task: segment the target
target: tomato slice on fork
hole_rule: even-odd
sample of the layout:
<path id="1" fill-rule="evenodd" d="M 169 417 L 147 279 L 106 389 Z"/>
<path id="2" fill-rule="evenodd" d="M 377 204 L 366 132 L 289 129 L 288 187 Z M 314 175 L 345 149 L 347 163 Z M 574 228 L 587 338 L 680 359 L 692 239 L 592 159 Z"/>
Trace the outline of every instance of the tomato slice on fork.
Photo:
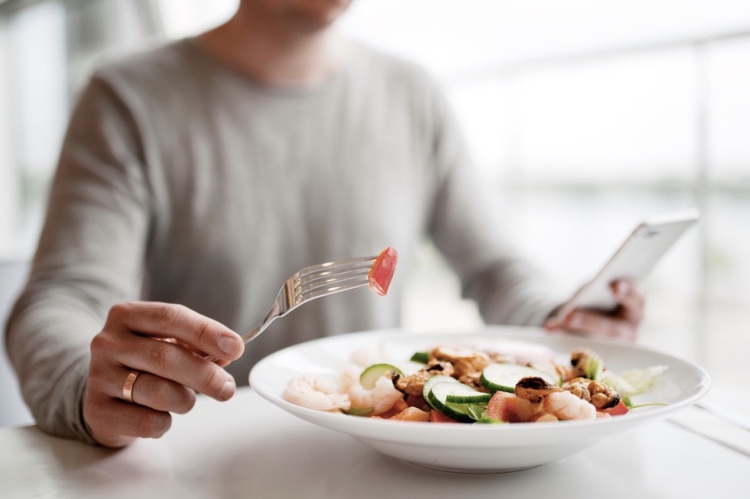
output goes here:
<path id="1" fill-rule="evenodd" d="M 386 295 L 396 268 L 398 257 L 397 251 L 391 247 L 387 247 L 379 254 L 370 270 L 368 274 L 369 286 L 371 290 L 380 295 L 384 296 Z"/>

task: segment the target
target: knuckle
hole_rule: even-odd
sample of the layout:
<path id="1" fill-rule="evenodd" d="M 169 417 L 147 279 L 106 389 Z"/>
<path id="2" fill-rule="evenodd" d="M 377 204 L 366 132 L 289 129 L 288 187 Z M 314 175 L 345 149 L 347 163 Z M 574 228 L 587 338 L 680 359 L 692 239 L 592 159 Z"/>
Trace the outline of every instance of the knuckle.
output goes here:
<path id="1" fill-rule="evenodd" d="M 159 344 L 154 349 L 152 355 L 152 361 L 158 372 L 168 372 L 175 368 L 178 362 L 178 352 L 171 343 L 163 342 L 154 342 Z"/>
<path id="2" fill-rule="evenodd" d="M 198 345 L 204 345 L 212 341 L 212 329 L 210 323 L 206 322 L 203 322 L 200 327 L 198 331 L 196 336 L 196 340 Z"/>
<path id="3" fill-rule="evenodd" d="M 162 382 L 152 383 L 142 396 L 144 400 L 148 400 L 148 405 L 153 408 L 159 410 L 172 412 L 178 414 L 184 414 L 190 411 L 194 406 L 196 402 L 196 397 L 194 392 L 187 388 L 174 382 L 160 380 Z"/>
<path id="4" fill-rule="evenodd" d="M 196 403 L 196 398 L 194 393 L 190 390 L 176 383 L 163 380 L 159 380 L 161 381 L 145 384 L 139 393 L 139 398 L 149 402 L 145 404 L 157 409 L 172 412 L 179 414 L 184 414 L 190 411 Z"/>
<path id="5" fill-rule="evenodd" d="M 137 394 L 134 387 L 134 398 L 143 405 L 155 408 L 154 404 L 164 400 L 167 391 L 163 388 L 163 384 L 158 381 L 154 381 L 152 377 L 141 376 L 138 381 Z"/>
<path id="6" fill-rule="evenodd" d="M 153 315 L 153 322 L 157 329 L 162 331 L 170 329 L 182 313 L 184 307 L 180 305 L 166 304 L 160 304 L 156 309 Z"/>
<path id="7" fill-rule="evenodd" d="M 219 378 L 220 368 L 212 366 L 213 367 L 208 374 L 204 379 L 203 388 L 201 392 L 208 394 L 218 391 L 220 387 L 223 383 Z"/>
<path id="8" fill-rule="evenodd" d="M 114 323 L 119 322 L 125 317 L 131 313 L 133 307 L 132 303 L 124 301 L 113 304 L 108 313 L 107 320 L 108 323 Z"/>
<path id="9" fill-rule="evenodd" d="M 107 333 L 100 333 L 92 338 L 90 345 L 90 350 L 92 357 L 96 357 L 103 356 L 112 351 L 114 347 L 114 342 Z"/>

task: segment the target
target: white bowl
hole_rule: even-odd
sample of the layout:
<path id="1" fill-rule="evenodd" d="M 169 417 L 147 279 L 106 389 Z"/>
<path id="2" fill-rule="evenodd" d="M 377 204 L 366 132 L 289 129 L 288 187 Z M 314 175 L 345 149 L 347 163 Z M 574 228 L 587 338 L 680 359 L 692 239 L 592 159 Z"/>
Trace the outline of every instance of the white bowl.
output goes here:
<path id="1" fill-rule="evenodd" d="M 646 423 L 661 419 L 699 400 L 709 389 L 710 377 L 702 367 L 671 355 L 635 345 L 591 340 L 580 337 L 546 333 L 536 328 L 487 327 L 473 332 L 450 334 L 416 334 L 401 330 L 386 330 L 356 333 L 324 338 L 292 346 L 270 355 L 258 363 L 250 372 L 250 384 L 257 393 L 282 409 L 307 421 L 335 431 L 345 433 L 387 455 L 432 469 L 457 472 L 485 473 L 513 471 L 538 466 L 576 454 L 599 440 Z M 563 359 L 568 359 L 570 350 L 587 346 L 599 354 L 608 368 L 615 372 L 661 365 L 669 366 L 656 385 L 646 393 L 632 398 L 634 404 L 663 403 L 668 405 L 637 408 L 622 416 L 590 421 L 565 421 L 550 423 L 527 423 L 484 425 L 460 424 L 438 424 L 371 419 L 313 410 L 290 403 L 281 397 L 290 378 L 306 374 L 336 380 L 343 366 L 351 362 L 351 354 L 364 348 L 380 349 L 389 359 L 408 359 L 414 352 L 445 344 L 462 344 L 468 346 L 505 340 L 512 346 L 527 342 L 551 349 Z"/>

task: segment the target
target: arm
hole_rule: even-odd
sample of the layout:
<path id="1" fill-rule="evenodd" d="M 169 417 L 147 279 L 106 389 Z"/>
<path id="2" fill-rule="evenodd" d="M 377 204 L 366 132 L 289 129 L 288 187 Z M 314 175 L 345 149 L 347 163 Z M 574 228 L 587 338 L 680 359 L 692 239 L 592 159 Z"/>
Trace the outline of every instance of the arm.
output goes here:
<path id="1" fill-rule="evenodd" d="M 141 275 L 140 262 L 147 231 L 148 203 L 133 125 L 124 118 L 123 106 L 101 80 L 94 80 L 84 92 L 71 118 L 50 193 L 47 215 L 27 285 L 15 306 L 8 323 L 7 342 L 9 356 L 17 372 L 24 397 L 39 427 L 53 434 L 92 441 L 84 425 L 81 409 L 89 358 L 89 343 L 103 323 L 108 305 L 126 297 L 135 290 Z"/>
<path id="2" fill-rule="evenodd" d="M 105 80 L 95 77 L 83 94 L 72 117 L 52 187 L 45 224 L 26 287 L 15 306 L 8 323 L 6 348 L 19 377 L 24 397 L 40 427 L 53 434 L 113 446 L 124 445 L 137 436 L 157 436 L 166 429 L 167 411 L 182 412 L 190 408 L 191 390 L 199 390 L 221 400 L 227 398 L 223 390 L 230 376 L 219 366 L 197 358 L 190 350 L 216 355 L 224 364 L 240 356 L 243 346 L 237 335 L 219 324 L 175 305 L 138 303 L 116 304 L 136 293 L 141 282 L 142 262 L 147 249 L 151 210 L 145 172 L 147 157 L 136 114 L 137 103 L 127 104 Z M 122 386 L 131 369 L 152 373 L 136 382 L 135 390 L 151 386 L 151 391 L 160 390 L 168 406 L 130 408 L 123 400 Z M 220 338 L 228 338 L 235 343 L 230 354 L 218 349 Z M 155 405 L 147 390 L 138 402 Z M 178 338 L 174 342 L 152 341 L 166 338 Z M 117 417 L 129 412 L 127 421 Z"/>

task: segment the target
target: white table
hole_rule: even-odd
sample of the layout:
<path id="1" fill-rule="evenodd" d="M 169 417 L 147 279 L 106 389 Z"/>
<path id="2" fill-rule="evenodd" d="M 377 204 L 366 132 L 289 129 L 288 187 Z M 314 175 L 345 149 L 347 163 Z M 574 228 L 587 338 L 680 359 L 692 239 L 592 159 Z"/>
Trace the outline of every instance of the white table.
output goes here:
<path id="1" fill-rule="evenodd" d="M 172 429 L 160 440 L 140 440 L 124 450 L 114 451 L 51 437 L 32 427 L 0 429 L 0 497 L 4 499 L 27 498 L 278 498 L 454 498 L 492 498 L 554 499 L 574 497 L 619 498 L 750 498 L 750 456 L 688 431 L 670 421 L 660 421 L 611 437 L 570 458 L 529 470 L 504 474 L 468 475 L 430 471 L 387 458 L 350 437 L 304 422 L 268 403 L 249 388 L 241 388 L 233 399 L 223 404 L 201 397 L 192 413 L 174 418 Z"/>

